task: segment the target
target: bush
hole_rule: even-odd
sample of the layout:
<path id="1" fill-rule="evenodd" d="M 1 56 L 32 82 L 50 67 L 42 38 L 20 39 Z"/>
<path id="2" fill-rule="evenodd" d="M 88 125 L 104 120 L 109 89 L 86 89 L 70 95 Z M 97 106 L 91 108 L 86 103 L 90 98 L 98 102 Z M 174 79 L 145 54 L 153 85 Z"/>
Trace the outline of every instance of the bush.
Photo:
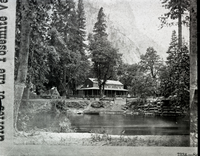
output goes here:
<path id="1" fill-rule="evenodd" d="M 63 100 L 54 100 L 52 101 L 51 102 L 51 111 L 61 111 L 59 112 L 63 111 L 67 111 L 67 106 L 66 108 L 65 101 Z"/>
<path id="2" fill-rule="evenodd" d="M 74 108 L 79 109 L 84 108 L 90 104 L 86 101 L 73 101 L 57 100 L 53 100 L 52 102 L 51 100 L 52 110 L 53 111 L 57 111 L 55 110 L 63 111 L 67 111 L 69 107 L 70 108 Z"/>
<path id="3" fill-rule="evenodd" d="M 103 107 L 104 109 L 104 103 L 101 101 L 94 101 L 93 103 L 92 101 L 91 107 L 95 108 L 99 108 Z"/>

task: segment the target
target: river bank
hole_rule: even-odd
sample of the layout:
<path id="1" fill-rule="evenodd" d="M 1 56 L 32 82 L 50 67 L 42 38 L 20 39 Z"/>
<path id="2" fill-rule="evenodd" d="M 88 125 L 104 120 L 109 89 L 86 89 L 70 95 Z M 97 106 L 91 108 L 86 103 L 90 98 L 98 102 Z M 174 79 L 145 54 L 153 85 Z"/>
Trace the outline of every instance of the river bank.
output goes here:
<path id="1" fill-rule="evenodd" d="M 20 145 L 59 145 L 74 146 L 72 145 L 79 146 L 168 146 L 185 147 L 189 146 L 189 136 L 185 135 L 139 135 L 135 136 L 111 135 L 104 134 L 86 133 L 57 133 L 47 132 L 36 131 L 32 132 L 20 132 L 14 136 L 14 143 Z"/>
<path id="2" fill-rule="evenodd" d="M 95 100 L 68 100 L 64 103 L 68 106 L 72 106 L 72 104 L 77 106 L 80 108 L 67 107 L 66 112 L 62 114 L 63 109 L 59 109 L 59 112 L 56 107 L 52 107 L 52 102 L 57 100 L 39 100 L 34 99 L 29 101 L 27 106 L 26 101 L 21 105 L 20 110 L 18 123 L 19 133 L 15 134 L 15 140 L 14 138 L 16 144 L 41 145 L 45 144 L 48 145 L 63 145 L 94 146 L 180 146 L 184 147 L 189 146 L 189 135 L 127 135 L 112 135 L 105 133 L 101 134 L 96 132 L 86 133 L 76 133 L 70 129 L 70 122 L 67 117 L 68 114 L 71 113 L 77 114 L 86 110 L 94 111 L 95 110 L 102 112 L 108 111 L 113 112 L 122 111 L 121 108 L 126 103 L 125 99 L 121 99 L 107 103 L 106 103 L 105 107 L 97 108 L 91 107 L 91 103 Z M 27 123 L 32 121 L 31 118 L 38 113 L 43 114 L 42 118 L 35 121 L 39 122 L 41 126 L 46 128 L 33 127 L 32 129 L 28 128 Z M 50 117 L 60 122 L 52 122 Z M 47 117 L 44 116 L 46 112 L 50 112 Z"/>

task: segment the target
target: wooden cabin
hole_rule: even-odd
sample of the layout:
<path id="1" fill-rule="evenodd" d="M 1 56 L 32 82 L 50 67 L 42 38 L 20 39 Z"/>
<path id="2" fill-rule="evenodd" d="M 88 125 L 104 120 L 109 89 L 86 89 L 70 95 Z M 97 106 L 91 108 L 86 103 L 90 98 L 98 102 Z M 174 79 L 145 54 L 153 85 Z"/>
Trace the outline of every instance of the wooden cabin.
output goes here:
<path id="1" fill-rule="evenodd" d="M 124 89 L 124 85 L 121 82 L 113 80 L 107 80 L 105 85 L 104 88 L 104 95 L 107 97 L 126 97 L 127 95 L 128 90 Z M 85 82 L 81 88 L 77 89 L 77 92 L 78 96 L 87 97 L 99 97 L 100 95 L 99 91 L 98 82 L 96 78 L 88 78 Z"/>

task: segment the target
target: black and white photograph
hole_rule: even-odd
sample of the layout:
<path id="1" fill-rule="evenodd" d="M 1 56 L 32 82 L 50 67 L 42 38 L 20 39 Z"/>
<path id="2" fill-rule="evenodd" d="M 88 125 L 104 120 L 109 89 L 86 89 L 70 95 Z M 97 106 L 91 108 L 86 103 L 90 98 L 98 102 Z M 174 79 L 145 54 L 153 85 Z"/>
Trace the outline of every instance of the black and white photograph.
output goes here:
<path id="1" fill-rule="evenodd" d="M 93 156 L 108 155 L 171 155 L 182 156 L 197 155 L 198 137 L 198 119 L 197 112 L 198 108 L 197 65 L 197 0 L 191 0 L 4 0 L 0 1 L 0 141 L 4 146 L 2 155 L 21 155 L 25 156 L 36 155 L 89 155 Z"/>

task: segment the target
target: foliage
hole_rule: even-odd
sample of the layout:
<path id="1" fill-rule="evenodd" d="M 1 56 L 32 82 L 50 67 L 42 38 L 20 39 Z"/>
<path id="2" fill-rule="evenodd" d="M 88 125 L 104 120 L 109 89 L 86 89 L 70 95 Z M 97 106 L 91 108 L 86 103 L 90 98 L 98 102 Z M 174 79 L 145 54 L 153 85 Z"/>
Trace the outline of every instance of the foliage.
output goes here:
<path id="1" fill-rule="evenodd" d="M 155 96 L 159 94 L 158 90 L 159 84 L 159 78 L 160 70 L 163 65 L 163 61 L 162 61 L 157 53 L 153 48 L 154 47 L 149 47 L 146 52 L 145 55 L 141 55 L 141 60 L 139 64 L 140 64 L 141 68 L 141 70 L 145 73 L 143 78 L 144 78 L 146 82 L 145 83 L 145 87 L 147 90 L 146 94 Z"/>
<path id="2" fill-rule="evenodd" d="M 93 33 L 94 31 L 94 38 L 95 40 L 102 39 L 103 37 L 105 40 L 108 35 L 106 32 L 107 24 L 106 26 L 106 21 L 105 19 L 106 17 L 103 11 L 103 7 L 101 7 L 98 13 L 97 21 L 94 26 Z"/>
<path id="3" fill-rule="evenodd" d="M 65 95 L 65 90 L 68 90 L 68 95 L 70 90 L 75 90 L 77 86 L 81 84 L 86 79 L 89 67 L 89 62 L 86 57 L 84 51 L 85 51 L 84 38 L 84 30 L 85 28 L 83 16 L 84 16 L 84 10 L 83 5 L 79 6 L 78 8 L 79 8 L 77 12 L 76 13 L 75 7 L 75 3 L 72 1 L 67 1 L 67 3 L 61 4 L 56 5 L 55 10 L 56 10 L 55 19 L 59 20 L 53 24 L 56 25 L 60 26 L 58 30 L 58 31 L 63 39 L 65 45 L 67 45 L 67 48 L 65 48 L 68 52 L 66 56 L 61 58 L 61 63 L 62 65 L 61 70 L 63 74 L 62 74 L 59 87 L 63 95 L 64 93 Z M 78 5 L 82 4 L 80 1 Z M 59 19 L 63 19 L 64 19 L 60 21 Z M 62 17 L 62 18 L 58 18 L 58 17 Z M 60 14 L 56 13 L 59 12 Z M 63 50 L 62 48 L 61 51 Z"/>
<path id="4" fill-rule="evenodd" d="M 80 109 L 87 107 L 89 105 L 88 101 L 73 101 L 57 100 L 52 100 L 50 104 L 51 104 L 51 111 L 58 112 L 56 111 L 62 112 L 62 111 L 64 112 L 68 110 L 69 108 L 73 108 Z"/>
<path id="5" fill-rule="evenodd" d="M 103 129 L 102 131 L 101 129 L 96 132 L 92 134 L 91 135 L 91 141 L 94 142 L 99 142 L 103 141 L 110 142 L 112 139 L 112 137 L 104 132 L 106 130 Z M 103 133 L 102 135 L 100 134 Z"/>
<path id="6" fill-rule="evenodd" d="M 167 19 L 169 19 L 169 18 L 173 20 L 178 19 L 178 41 L 179 49 L 182 45 L 182 24 L 186 24 L 184 25 L 189 26 L 189 16 L 183 14 L 188 13 L 189 8 L 190 4 L 190 1 L 188 0 L 162 0 L 163 7 L 164 7 L 169 10 L 169 12 L 164 14 L 164 16 L 162 16 L 159 18 L 161 22 L 161 28 L 165 25 L 170 25 L 168 26 L 175 25 L 175 23 L 173 22 L 168 22 Z M 184 18 L 186 19 L 183 19 Z"/>
<path id="7" fill-rule="evenodd" d="M 148 49 L 147 47 L 147 52 L 143 55 L 141 55 L 141 60 L 139 63 L 130 65 L 124 65 L 122 64 L 118 70 L 118 74 L 121 75 L 120 78 L 121 82 L 125 85 L 125 87 L 129 89 L 131 94 L 135 96 L 153 96 L 157 94 L 158 94 L 159 80 L 159 78 L 160 70 L 163 65 L 163 63 L 159 56 L 158 56 L 156 51 L 151 47 L 149 47 Z"/>
<path id="8" fill-rule="evenodd" d="M 96 78 L 97 78 L 99 87 L 100 89 L 100 95 L 103 96 L 104 88 L 104 86 L 107 80 L 109 79 L 113 79 L 116 77 L 116 73 L 115 71 L 119 61 L 121 60 L 120 56 L 117 52 L 117 51 L 107 39 L 106 26 L 105 15 L 103 12 L 103 8 L 100 8 L 97 19 L 97 21 L 94 26 L 93 33 L 95 34 L 90 34 L 88 38 L 90 43 L 89 48 L 91 52 L 91 56 L 93 64 L 92 68 Z"/>
<path id="9" fill-rule="evenodd" d="M 178 46 L 178 42 L 177 42 L 178 40 L 175 29 L 174 31 L 172 31 L 171 41 L 167 52 L 166 53 L 168 54 L 167 58 L 167 62 L 165 62 L 169 65 L 172 65 L 174 61 L 174 58 L 178 49 L 177 50 Z"/>
<path id="10" fill-rule="evenodd" d="M 42 90 L 47 90 L 54 86 L 57 87 L 61 95 L 65 94 L 66 90 L 75 90 L 77 86 L 81 84 L 86 78 L 90 67 L 88 59 L 85 55 L 86 44 L 84 44 L 85 38 L 85 28 L 84 7 L 82 1 L 80 0 L 77 11 L 75 8 L 75 2 L 70 0 L 65 1 L 61 1 L 57 0 L 52 2 L 47 0 L 42 2 L 36 1 L 30 1 L 29 6 L 31 8 L 28 14 L 28 21 L 31 27 L 29 52 L 28 67 L 26 83 L 27 86 L 33 85 L 36 90 L 36 94 L 40 94 Z M 19 63 L 19 48 L 22 43 L 20 37 L 22 25 L 21 24 L 21 16 L 22 12 L 21 7 L 21 2 L 22 1 L 18 0 L 17 7 L 17 20 L 16 24 L 17 29 L 16 34 L 16 47 L 15 60 L 16 64 L 15 69 L 15 78 L 17 78 L 18 67 Z"/>
<path id="11" fill-rule="evenodd" d="M 80 39 L 80 43 L 79 44 L 80 50 L 79 50 L 82 56 L 84 57 L 85 55 L 85 51 L 87 47 L 87 46 L 84 42 L 86 39 L 85 40 L 86 36 L 86 20 L 84 8 L 83 0 L 79 0 L 78 2 L 77 11 L 77 19 L 78 31 L 79 29 L 78 34 Z"/>
<path id="12" fill-rule="evenodd" d="M 120 82 L 122 82 L 124 84 L 124 88 L 127 89 L 129 89 L 130 94 L 133 95 L 138 95 L 142 92 L 142 88 L 138 86 L 142 83 L 139 83 L 138 82 L 139 79 L 140 81 L 141 82 L 142 74 L 141 76 L 140 70 L 140 66 L 137 64 L 127 65 L 129 64 L 120 64 L 120 65 L 117 70 L 117 74 L 119 78 Z"/>
<path id="13" fill-rule="evenodd" d="M 145 55 L 141 55 L 140 57 L 141 61 L 140 62 L 141 70 L 145 71 L 148 74 L 153 78 L 157 78 L 158 76 L 160 67 L 164 64 L 163 63 L 156 51 L 152 48 L 154 47 L 149 47 L 146 52 Z"/>
<path id="14" fill-rule="evenodd" d="M 164 66 L 161 76 L 161 83 L 162 93 L 165 97 L 174 96 L 176 97 L 176 104 L 188 108 L 189 106 L 189 86 L 190 76 L 189 78 L 190 72 L 190 65 L 189 52 L 188 47 L 184 44 L 180 49 L 178 48 L 177 39 L 175 32 L 173 32 L 172 35 L 172 40 L 170 44 L 169 48 L 167 52 L 169 54 L 167 58 L 167 64 L 165 68 Z"/>
<path id="15" fill-rule="evenodd" d="M 100 134 L 97 132 L 98 133 L 91 134 L 91 138 L 92 144 L 96 143 L 100 143 L 104 145 L 113 146 L 174 146 L 185 147 L 189 145 L 189 139 L 186 137 L 182 137 L 176 136 L 170 137 L 164 138 L 166 137 L 160 137 L 160 139 L 153 138 L 149 137 L 143 138 L 137 136 L 131 137 L 123 135 L 120 135 L 120 137 L 113 138 L 109 135 L 106 133 Z"/>
<path id="16" fill-rule="evenodd" d="M 168 22 L 167 19 L 169 18 L 173 20 L 177 19 L 179 18 L 179 14 L 184 15 L 182 14 L 186 14 L 185 17 L 185 19 L 181 21 L 182 23 L 187 25 L 188 27 L 189 23 L 189 16 L 185 13 L 188 13 L 189 8 L 190 4 L 190 1 L 188 0 L 175 0 L 177 1 L 171 0 L 160 0 L 163 2 L 161 2 L 163 7 L 169 10 L 170 11 L 166 13 L 159 18 L 161 21 L 161 27 L 163 27 L 165 25 L 170 25 L 168 26 L 174 25 L 176 24 L 172 22 Z"/>
<path id="17" fill-rule="evenodd" d="M 126 64 L 120 64 L 120 65 L 117 69 L 117 75 L 120 80 L 124 85 L 126 89 L 128 89 L 130 94 L 133 96 L 145 97 L 148 96 L 157 96 L 161 93 L 159 92 L 160 80 L 160 76 L 161 70 L 164 65 L 163 62 L 157 54 L 153 47 L 149 47 L 144 55 L 141 55 L 141 61 L 138 63 L 130 65 Z"/>

